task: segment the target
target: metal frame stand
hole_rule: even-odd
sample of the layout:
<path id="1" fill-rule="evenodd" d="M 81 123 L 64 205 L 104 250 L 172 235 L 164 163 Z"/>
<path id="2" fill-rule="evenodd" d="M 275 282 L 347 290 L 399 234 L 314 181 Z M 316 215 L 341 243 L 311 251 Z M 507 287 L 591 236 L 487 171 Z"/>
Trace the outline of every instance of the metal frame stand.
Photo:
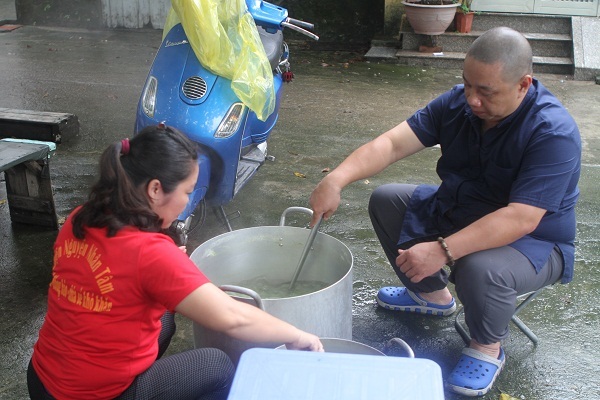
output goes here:
<path id="1" fill-rule="evenodd" d="M 517 316 L 520 311 L 543 291 L 548 286 L 545 286 L 535 291 L 524 294 L 517 298 L 522 300 L 516 308 L 511 320 L 532 342 L 536 346 L 538 343 L 539 339 L 527 325 Z M 454 325 L 456 330 L 460 335 L 465 343 L 468 345 L 471 339 L 469 334 L 463 324 L 459 319 L 464 312 L 464 308 L 462 306 L 456 313 Z"/>
<path id="2" fill-rule="evenodd" d="M 240 216 L 240 212 L 238 211 L 228 215 L 225 211 L 222 205 L 221 206 L 215 207 L 215 211 L 217 214 L 222 220 L 226 227 L 228 231 L 229 232 L 233 231 L 230 221 L 230 217 L 231 215 L 235 215 L 234 219 Z"/>

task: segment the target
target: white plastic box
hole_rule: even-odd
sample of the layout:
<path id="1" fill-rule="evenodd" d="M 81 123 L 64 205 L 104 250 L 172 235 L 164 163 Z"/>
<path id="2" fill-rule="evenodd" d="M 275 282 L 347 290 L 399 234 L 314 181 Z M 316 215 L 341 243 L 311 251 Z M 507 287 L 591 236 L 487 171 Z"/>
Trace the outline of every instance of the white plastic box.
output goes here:
<path id="1" fill-rule="evenodd" d="M 444 396 L 441 369 L 437 363 L 427 359 L 332 353 L 320 353 L 300 351 L 287 351 L 259 348 L 252 348 L 242 354 L 233 382 L 228 400 L 394 400 L 444 400 Z"/>

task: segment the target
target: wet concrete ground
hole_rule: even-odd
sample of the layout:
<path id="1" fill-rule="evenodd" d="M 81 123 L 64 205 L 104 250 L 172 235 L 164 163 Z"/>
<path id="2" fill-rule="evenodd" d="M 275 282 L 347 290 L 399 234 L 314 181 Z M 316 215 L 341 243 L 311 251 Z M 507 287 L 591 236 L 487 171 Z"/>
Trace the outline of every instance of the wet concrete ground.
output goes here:
<path id="1" fill-rule="evenodd" d="M 268 146 L 276 161 L 268 162 L 225 210 L 232 213 L 239 209 L 240 217 L 231 221 L 234 229 L 265 225 L 277 225 L 282 211 L 289 206 L 307 206 L 309 194 L 328 168 L 333 168 L 355 148 L 408 117 L 413 111 L 460 80 L 461 70 L 428 70 L 360 62 L 360 54 L 336 53 L 309 53 L 292 44 L 292 66 L 297 78 L 286 87 L 279 120 Z M 90 31 L 27 27 L 0 35 L 0 107 L 73 113 L 80 119 L 80 137 L 60 145 L 50 165 L 59 219 L 85 199 L 89 185 L 93 182 L 99 153 L 111 142 L 131 135 L 138 97 L 162 33 L 156 31 Z M 504 345 L 508 356 L 505 370 L 486 399 L 498 399 L 501 391 L 521 399 L 600 399 L 600 381 L 597 370 L 600 317 L 600 243 L 600 187 L 600 87 L 591 82 L 574 82 L 559 76 L 540 76 L 544 83 L 565 103 L 580 126 L 584 144 L 581 196 L 578 206 L 578 230 L 575 279 L 571 284 L 553 286 L 520 315 L 541 339 L 536 348 L 516 328 Z M 342 205 L 334 217 L 320 226 L 322 231 L 343 241 L 354 254 L 353 339 L 382 350 L 386 340 L 399 336 L 411 345 L 417 356 L 435 360 L 446 376 L 458 359 L 463 343 L 453 326 L 453 318 L 440 319 L 389 312 L 378 308 L 373 298 L 379 287 L 397 282 L 372 231 L 366 209 L 371 190 L 386 182 L 437 183 L 434 167 L 439 150 L 430 149 L 401 162 L 373 178 L 349 186 L 343 194 Z M 44 315 L 47 286 L 50 280 L 51 248 L 56 232 L 10 223 L 4 185 L 0 184 L 0 309 L 0 399 L 26 399 L 25 370 Z M 211 212 L 204 226 L 191 236 L 190 249 L 226 229 Z M 174 352 L 193 347 L 191 323 L 179 318 L 179 329 L 170 351 Z M 290 224 L 305 224 L 301 217 L 289 219 Z M 392 348 L 389 356 L 401 356 L 400 352 Z M 461 399 L 447 392 L 447 399 Z M 305 178 L 296 177 L 295 172 L 305 174 Z"/>

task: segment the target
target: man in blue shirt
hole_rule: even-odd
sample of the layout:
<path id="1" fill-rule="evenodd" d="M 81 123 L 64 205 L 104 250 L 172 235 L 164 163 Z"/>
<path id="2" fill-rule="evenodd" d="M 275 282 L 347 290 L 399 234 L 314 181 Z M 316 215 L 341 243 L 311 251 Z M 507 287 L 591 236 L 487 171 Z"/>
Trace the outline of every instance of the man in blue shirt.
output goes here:
<path id="1" fill-rule="evenodd" d="M 404 287 L 382 287 L 377 296 L 377 303 L 386 309 L 443 316 L 452 314 L 457 306 L 446 284 L 451 281 L 464 308 L 471 341 L 446 381 L 450 390 L 469 396 L 481 396 L 489 391 L 506 361 L 500 342 L 508 336 L 508 325 L 515 310 L 517 296 L 557 282 L 568 283 L 573 277 L 575 225 L 575 206 L 579 193 L 577 185 L 580 173 L 581 141 L 576 123 L 558 100 L 538 81 L 532 77 L 532 49 L 523 35 L 511 29 L 502 27 L 488 30 L 472 44 L 465 58 L 463 73 L 464 83 L 441 95 L 408 119 L 355 151 L 318 184 L 311 196 L 310 203 L 314 211 L 313 224 L 319 216 L 330 217 L 338 207 L 342 189 L 349 184 L 376 174 L 392 164 L 427 147 L 441 145 L 441 155 L 436 169 L 441 181 L 440 186 L 391 184 L 378 187 L 371 196 L 369 210 L 374 229 L 391 264 Z M 472 374 L 474 363 L 483 366 L 477 374 Z"/>

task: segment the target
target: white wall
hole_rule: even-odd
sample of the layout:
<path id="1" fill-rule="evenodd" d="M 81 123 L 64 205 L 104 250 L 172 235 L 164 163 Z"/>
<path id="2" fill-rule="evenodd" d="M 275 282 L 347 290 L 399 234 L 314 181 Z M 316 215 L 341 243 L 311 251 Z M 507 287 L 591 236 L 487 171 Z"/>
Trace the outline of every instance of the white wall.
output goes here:
<path id="1" fill-rule="evenodd" d="M 103 18 L 105 26 L 111 28 L 140 28 L 147 27 L 157 29 L 162 29 L 164 25 L 168 11 L 171 5 L 170 0 L 102 0 L 103 14 Z"/>

